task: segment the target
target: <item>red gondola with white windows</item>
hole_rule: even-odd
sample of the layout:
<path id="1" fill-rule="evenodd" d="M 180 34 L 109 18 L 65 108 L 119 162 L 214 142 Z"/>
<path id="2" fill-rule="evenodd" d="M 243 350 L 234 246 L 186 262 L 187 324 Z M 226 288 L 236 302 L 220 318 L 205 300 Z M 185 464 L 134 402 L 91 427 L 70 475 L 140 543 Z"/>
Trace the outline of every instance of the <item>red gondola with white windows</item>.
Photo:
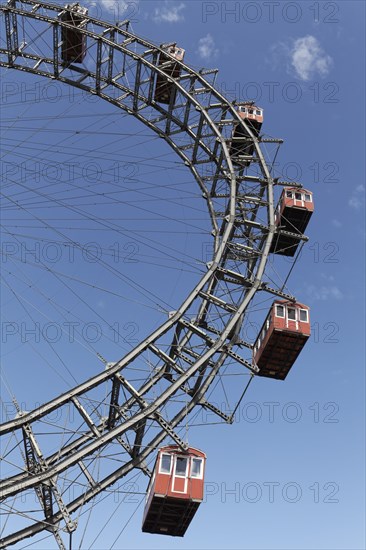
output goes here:
<path id="1" fill-rule="evenodd" d="M 64 62 L 82 63 L 86 55 L 87 36 L 78 29 L 87 25 L 86 18 L 89 9 L 81 7 L 78 3 L 76 3 L 65 5 L 65 10 L 61 15 L 61 20 L 73 26 L 73 29 L 68 28 L 61 26 L 61 33 L 62 44 L 61 49 L 61 57 Z"/>
<path id="2" fill-rule="evenodd" d="M 277 227 L 289 233 L 298 234 L 303 234 L 308 224 L 314 210 L 313 195 L 309 190 L 290 187 L 285 187 L 282 192 L 275 214 L 275 223 Z M 292 236 L 288 234 L 279 232 L 274 237 L 270 251 L 277 254 L 289 256 L 294 256 L 300 241 L 295 235 Z"/>
<path id="3" fill-rule="evenodd" d="M 260 370 L 258 374 L 260 376 L 284 380 L 309 337 L 311 332 L 310 323 L 309 307 L 300 303 L 295 303 L 284 300 L 273 301 L 272 306 L 254 345 L 253 354 L 254 363 L 258 366 Z"/>
<path id="4" fill-rule="evenodd" d="M 252 157 L 254 152 L 254 144 L 248 132 L 240 124 L 236 124 L 233 131 L 230 153 L 233 161 L 237 164 L 248 166 Z M 255 137 L 258 137 L 263 123 L 263 109 L 257 106 L 252 102 L 239 103 L 237 109 L 239 117 L 244 120 Z"/>
<path id="5" fill-rule="evenodd" d="M 184 58 L 185 50 L 175 45 L 169 45 L 164 48 L 165 50 L 170 56 L 160 53 L 158 63 L 158 67 L 161 67 L 165 73 L 175 79 L 179 77 L 181 72 L 180 64 L 171 59 L 170 55 L 177 61 L 183 61 Z M 158 103 L 168 104 L 175 101 L 176 89 L 173 83 L 168 80 L 164 75 L 157 73 L 154 98 Z"/>
<path id="6" fill-rule="evenodd" d="M 183 536 L 203 499 L 204 493 L 204 475 L 206 455 L 201 451 L 191 447 L 184 453 L 176 444 L 160 448 L 155 464 L 153 474 L 148 487 L 145 506 L 142 529 L 143 532 L 155 533 L 176 536 Z"/>

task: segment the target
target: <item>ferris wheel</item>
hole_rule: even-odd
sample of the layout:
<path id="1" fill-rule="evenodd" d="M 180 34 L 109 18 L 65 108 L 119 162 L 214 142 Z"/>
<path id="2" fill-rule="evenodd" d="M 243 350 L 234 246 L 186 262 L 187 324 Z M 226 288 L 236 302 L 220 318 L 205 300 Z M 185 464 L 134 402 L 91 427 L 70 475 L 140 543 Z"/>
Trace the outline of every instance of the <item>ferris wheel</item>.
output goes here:
<path id="1" fill-rule="evenodd" d="M 87 10 L 78 4 L 62 6 L 36 0 L 10 0 L 0 7 L 4 39 L 0 45 L 0 67 L 14 69 L 60 82 L 106 101 L 115 109 L 135 118 L 169 146 L 181 165 L 189 170 L 196 182 L 210 218 L 213 253 L 198 281 L 174 310 L 166 312 L 165 319 L 121 358 L 98 357 L 104 364 L 99 372 L 59 394 L 55 388 L 53 398 L 31 410 L 24 410 L 13 395 L 15 414 L 1 425 L 3 469 L 5 476 L 1 484 L 2 507 L 6 517 L 0 547 L 4 548 L 49 531 L 60 549 L 66 548 L 63 538 L 78 529 L 76 514 L 86 510 L 118 481 L 135 472 L 145 475 L 150 484 L 143 530 L 156 533 L 183 535 L 197 508 L 189 498 L 190 509 L 171 505 L 166 519 L 154 500 L 159 475 L 173 475 L 171 498 L 182 501 L 191 474 L 203 483 L 204 453 L 190 447 L 184 435 L 186 428 L 199 410 L 205 409 L 230 425 L 254 377 L 259 376 L 284 380 L 310 334 L 309 308 L 286 291 L 287 274 L 284 281 L 276 282 L 269 275 L 270 259 L 277 255 L 296 259 L 306 238 L 304 232 L 313 211 L 313 195 L 296 182 L 288 182 L 274 175 L 273 164 L 282 140 L 262 135 L 263 110 L 252 102 L 237 103 L 224 97 L 216 87 L 217 70 L 195 70 L 184 63 L 185 50 L 173 42 L 159 46 L 135 35 L 127 20 L 113 25 L 89 16 Z M 239 377 L 230 400 L 230 411 L 219 409 L 217 399 L 210 399 L 213 391 L 226 393 L 221 377 L 234 372 Z M 247 339 L 242 330 L 250 320 L 255 303 L 267 303 L 256 335 Z M 38 505 L 30 512 L 25 501 L 28 494 L 35 494 Z M 46 429 L 51 414 L 57 417 L 58 430 Z M 175 524 L 181 518 L 180 531 L 169 532 L 172 516 Z M 280 189 L 278 205 L 274 194 Z M 156 466 L 151 461 L 157 454 Z"/>

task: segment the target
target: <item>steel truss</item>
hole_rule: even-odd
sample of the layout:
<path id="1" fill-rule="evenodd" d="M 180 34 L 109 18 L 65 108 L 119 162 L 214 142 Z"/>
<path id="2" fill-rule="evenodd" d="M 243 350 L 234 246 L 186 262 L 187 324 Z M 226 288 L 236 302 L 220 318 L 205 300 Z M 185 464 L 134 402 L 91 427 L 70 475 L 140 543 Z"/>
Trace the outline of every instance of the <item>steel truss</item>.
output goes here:
<path id="1" fill-rule="evenodd" d="M 167 142 L 191 172 L 199 185 L 211 219 L 214 248 L 212 261 L 207 264 L 207 271 L 177 310 L 159 327 L 119 361 L 107 364 L 105 370 L 64 394 L 30 412 L 19 411 L 18 415 L 1 426 L 0 433 L 5 439 L 23 440 L 25 452 L 19 452 L 19 473 L 2 480 L 1 497 L 6 504 L 33 490 L 41 505 L 40 515 L 22 529 L 4 536 L 0 548 L 6 547 L 45 530 L 53 532 L 61 549 L 60 528 L 70 533 L 77 527 L 71 515 L 137 467 L 150 476 L 146 460 L 167 437 L 185 450 L 187 444 L 179 434 L 179 426 L 194 409 L 201 406 L 230 424 L 234 417 L 207 400 L 207 392 L 224 368 L 233 363 L 239 364 L 248 374 L 244 392 L 258 369 L 251 361 L 251 343 L 241 340 L 239 334 L 247 309 L 257 292 L 265 292 L 291 300 L 295 298 L 265 284 L 263 278 L 271 244 L 275 235 L 273 187 L 286 182 L 274 181 L 262 149 L 262 141 L 278 147 L 281 140 L 256 138 L 236 112 L 235 106 L 215 89 L 216 70 L 196 71 L 180 62 L 180 77 L 174 79 L 164 72 L 164 64 L 158 66 L 158 58 L 163 49 L 131 33 L 127 21 L 114 25 L 85 16 L 85 24 L 79 28 L 88 40 L 88 66 L 61 62 L 61 28 L 72 28 L 60 18 L 64 10 L 60 6 L 37 0 L 11 0 L 0 8 L 7 46 L 0 48 L 0 66 L 47 77 L 96 95 L 139 120 Z M 47 416 L 57 411 L 73 420 L 77 427 L 70 420 L 69 437 L 62 441 L 51 441 L 44 450 L 37 441 L 37 429 Z M 230 154 L 231 135 L 236 124 L 244 126 L 255 147 L 255 154 L 241 163 L 233 163 Z M 158 73 L 165 76 L 175 89 L 169 106 L 154 101 L 154 82 Z M 137 388 L 127 379 L 130 365 L 142 363 L 152 365 L 151 375 Z M 120 461 L 94 477 L 93 462 L 106 451 L 120 455 Z M 43 39 L 29 47 L 18 31 L 31 22 Z M 75 499 L 65 489 L 61 491 L 59 480 L 69 479 L 69 488 L 81 475 L 83 482 Z M 179 394 L 185 396 L 172 418 L 165 417 L 164 406 Z M 268 222 L 257 222 L 259 212 Z M 163 389 L 157 396 L 158 383 Z M 247 350 L 247 359 L 240 351 Z"/>

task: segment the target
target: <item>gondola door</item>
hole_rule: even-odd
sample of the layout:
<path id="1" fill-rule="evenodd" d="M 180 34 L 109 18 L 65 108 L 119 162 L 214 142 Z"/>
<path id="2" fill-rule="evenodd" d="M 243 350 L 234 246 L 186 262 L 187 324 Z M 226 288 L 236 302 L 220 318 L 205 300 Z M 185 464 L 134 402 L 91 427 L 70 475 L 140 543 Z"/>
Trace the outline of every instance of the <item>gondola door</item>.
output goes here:
<path id="1" fill-rule="evenodd" d="M 295 195 L 294 204 L 295 207 L 302 207 L 302 209 L 305 205 L 304 202 L 304 197 L 302 193 L 300 192 L 295 191 Z"/>
<path id="2" fill-rule="evenodd" d="M 189 457 L 181 456 L 177 455 L 179 456 L 175 456 L 172 480 L 172 492 L 177 493 L 186 494 L 187 492 L 188 477 L 189 461 Z"/>

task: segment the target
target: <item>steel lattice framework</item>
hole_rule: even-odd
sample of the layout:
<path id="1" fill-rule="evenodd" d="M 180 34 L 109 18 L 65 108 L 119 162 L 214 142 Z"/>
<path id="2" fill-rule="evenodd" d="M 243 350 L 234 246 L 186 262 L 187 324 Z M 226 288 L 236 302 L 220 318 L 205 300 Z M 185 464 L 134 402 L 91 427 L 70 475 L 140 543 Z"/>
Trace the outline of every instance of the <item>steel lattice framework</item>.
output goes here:
<path id="1" fill-rule="evenodd" d="M 39 514 L 22 529 L 6 535 L 1 542 L 2 549 L 47 529 L 53 533 L 60 548 L 64 548 L 60 533 L 61 528 L 71 533 L 77 526 L 71 514 L 137 467 L 150 476 L 146 460 L 167 437 L 185 450 L 187 446 L 176 428 L 197 407 L 206 408 L 230 424 L 234 415 L 225 413 L 207 400 L 207 392 L 228 361 L 239 363 L 248 376 L 242 396 L 258 370 L 251 360 L 251 344 L 239 338 L 239 333 L 248 307 L 257 292 L 265 292 L 291 300 L 295 298 L 263 282 L 270 247 L 275 234 L 273 187 L 286 183 L 273 179 L 263 151 L 263 143 L 270 143 L 277 149 L 281 140 L 256 138 L 237 113 L 234 104 L 221 95 L 215 87 L 216 70 L 195 71 L 182 62 L 179 78 L 174 79 L 164 72 L 164 64 L 158 64 L 159 54 L 165 50 L 130 32 L 128 21 L 114 25 L 86 16 L 80 32 L 88 37 L 88 66 L 62 62 L 61 57 L 61 29 L 72 27 L 61 19 L 63 7 L 38 0 L 11 0 L 0 8 L 6 46 L 0 49 L 0 66 L 53 79 L 96 95 L 139 120 L 167 142 L 191 172 L 200 187 L 211 219 L 214 242 L 214 254 L 205 274 L 180 306 L 166 321 L 119 361 L 107 364 L 102 372 L 31 412 L 18 411 L 18 416 L 0 426 L 4 442 L 15 436 L 22 443 L 24 451 L 17 449 L 19 472 L 3 480 L 0 493 L 4 503 L 12 502 L 12 509 L 16 510 L 16 499 L 30 491 L 35 491 L 41 506 Z M 36 432 L 47 415 L 61 410 L 64 418 L 70 417 L 67 439 L 49 435 L 46 448 L 41 448 Z M 242 164 L 234 164 L 229 156 L 233 127 L 242 124 L 255 147 L 255 154 Z M 168 106 L 154 101 L 154 82 L 158 73 L 164 75 L 177 90 Z M 129 366 L 146 363 L 153 365 L 150 376 L 137 388 L 129 380 Z M 105 449 L 120 455 L 120 462 L 101 469 L 98 479 L 94 478 L 92 466 Z M 33 40 L 31 45 L 20 39 L 20 30 L 30 22 L 42 40 Z M 168 419 L 164 414 L 164 407 L 178 393 L 186 395 L 186 402 L 175 406 L 174 415 Z M 76 497 L 69 490 L 81 476 Z M 259 211 L 267 223 L 257 221 Z M 58 478 L 63 478 L 63 490 L 58 485 Z M 157 383 L 163 390 L 156 394 Z"/>

